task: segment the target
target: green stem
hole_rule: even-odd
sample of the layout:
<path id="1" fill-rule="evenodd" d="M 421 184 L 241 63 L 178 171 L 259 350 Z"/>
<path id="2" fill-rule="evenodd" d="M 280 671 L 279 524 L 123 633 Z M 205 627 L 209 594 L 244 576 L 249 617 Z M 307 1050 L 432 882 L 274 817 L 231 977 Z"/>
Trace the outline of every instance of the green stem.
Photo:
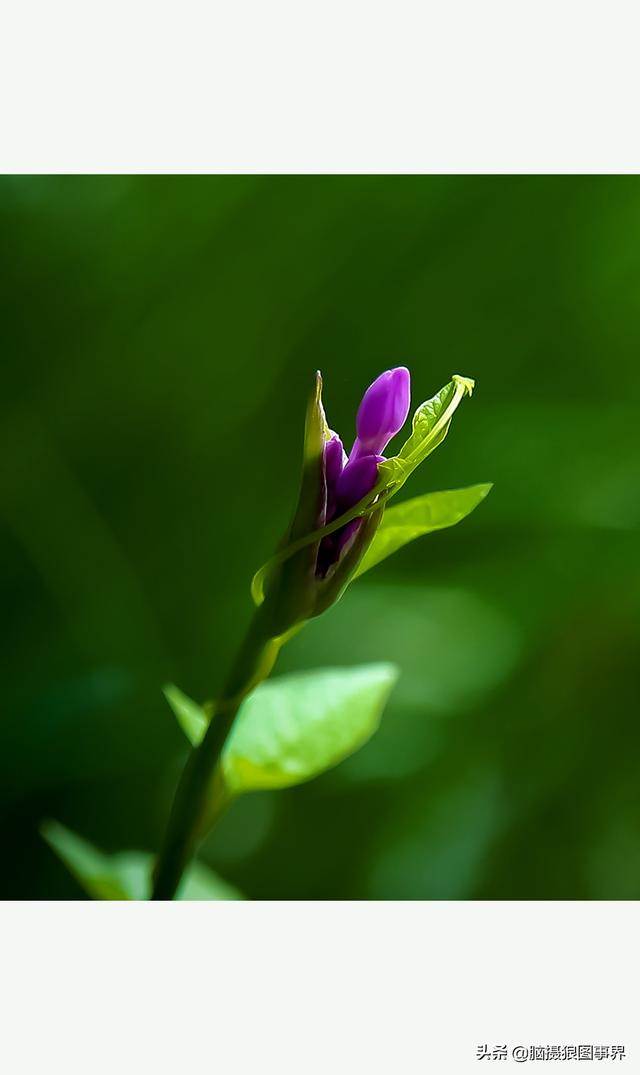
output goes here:
<path id="1" fill-rule="evenodd" d="M 178 785 L 162 849 L 158 860 L 152 900 L 173 900 L 185 869 L 193 856 L 199 841 L 224 810 L 228 801 L 221 781 L 219 763 L 223 749 L 243 699 L 271 672 L 284 639 L 269 636 L 261 606 L 255 614 L 246 637 L 237 657 L 202 742 L 190 754 Z"/>

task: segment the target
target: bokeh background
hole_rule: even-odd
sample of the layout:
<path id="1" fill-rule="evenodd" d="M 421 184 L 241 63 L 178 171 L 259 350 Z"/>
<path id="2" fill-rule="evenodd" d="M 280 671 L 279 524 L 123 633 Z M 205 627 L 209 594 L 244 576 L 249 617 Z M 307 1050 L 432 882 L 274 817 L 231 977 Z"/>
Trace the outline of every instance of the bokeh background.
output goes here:
<path id="1" fill-rule="evenodd" d="M 402 672 L 378 735 L 357 755 L 313 783 L 289 791 L 248 795 L 233 808 L 203 849 L 208 864 L 252 898 L 587 899 L 640 897 L 639 529 L 640 525 L 640 179 L 614 177 L 6 177 L 0 181 L 1 368 L 0 498 L 2 707 L 0 721 L 1 898 L 81 898 L 82 893 L 37 834 L 41 819 L 55 817 L 108 850 L 157 847 L 184 754 L 184 743 L 159 689 L 169 679 L 200 700 L 215 693 L 250 615 L 249 579 L 282 534 L 295 496 L 305 398 L 314 369 L 323 369 L 328 420 L 349 442 L 361 392 L 381 370 L 402 363 L 412 367 L 415 403 L 431 395 L 456 372 L 477 378 L 476 395 L 461 406 L 446 442 L 414 476 L 406 495 L 493 480 L 492 495 L 459 527 L 419 540 L 354 585 L 341 605 L 311 625 L 283 651 L 279 671 L 391 658 Z"/>

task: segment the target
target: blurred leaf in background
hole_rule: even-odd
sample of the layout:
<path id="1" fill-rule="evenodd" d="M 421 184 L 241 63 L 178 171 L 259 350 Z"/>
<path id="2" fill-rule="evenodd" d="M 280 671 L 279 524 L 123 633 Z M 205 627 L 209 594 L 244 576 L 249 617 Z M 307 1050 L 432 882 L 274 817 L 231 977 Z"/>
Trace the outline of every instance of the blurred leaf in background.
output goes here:
<path id="1" fill-rule="evenodd" d="M 149 900 L 151 892 L 154 856 L 148 852 L 125 851 L 112 855 L 105 855 L 87 841 L 56 822 L 50 820 L 41 825 L 41 833 L 43 837 L 91 899 L 102 900 Z M 238 892 L 224 882 L 200 862 L 194 860 L 189 864 L 175 898 L 182 900 L 233 900 L 242 898 Z"/>
<path id="2" fill-rule="evenodd" d="M 82 899 L 83 893 L 38 835 L 41 819 L 54 816 L 110 853 L 158 845 L 186 747 L 159 687 L 171 679 L 195 699 L 214 696 L 251 613 L 248 582 L 279 540 L 292 509 L 309 374 L 322 369 L 328 422 L 346 435 L 364 388 L 381 370 L 404 363 L 412 370 L 414 402 L 428 398 L 459 369 L 478 384 L 447 439 L 412 478 L 411 497 L 493 481 L 492 495 L 458 527 L 427 534 L 357 580 L 339 606 L 301 632 L 283 652 L 277 675 L 380 661 L 398 664 L 400 675 L 378 732 L 357 754 L 307 785 L 241 797 L 202 849 L 207 863 L 249 898 L 639 898 L 640 888 L 639 578 L 640 182 L 636 177 L 6 177 L 1 180 L 0 546 L 3 618 L 0 738 L 1 897 Z"/>

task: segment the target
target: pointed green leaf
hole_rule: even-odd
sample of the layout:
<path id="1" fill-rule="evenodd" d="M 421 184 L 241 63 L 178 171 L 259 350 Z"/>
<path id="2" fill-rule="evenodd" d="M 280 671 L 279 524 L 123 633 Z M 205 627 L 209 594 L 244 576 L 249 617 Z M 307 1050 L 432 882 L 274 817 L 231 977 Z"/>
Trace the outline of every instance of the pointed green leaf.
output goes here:
<path id="1" fill-rule="evenodd" d="M 201 707 L 180 690 L 176 685 L 168 684 L 163 688 L 163 692 L 180 726 L 192 745 L 196 745 L 202 740 L 208 724 L 208 717 Z"/>
<path id="2" fill-rule="evenodd" d="M 114 857 L 105 855 L 91 844 L 56 821 L 47 821 L 41 827 L 41 833 L 45 840 L 67 867 L 78 882 L 93 899 L 104 900 L 123 900 L 140 897 L 130 895 L 131 879 L 123 877 L 118 863 L 113 861 Z"/>
<path id="3" fill-rule="evenodd" d="M 395 666 L 385 663 L 349 668 L 326 669 L 315 672 L 292 675 L 265 682 L 244 702 L 223 756 L 225 782 L 234 793 L 263 788 L 280 788 L 304 782 L 337 764 L 364 744 L 378 727 L 383 709 L 398 674 Z"/>
<path id="4" fill-rule="evenodd" d="M 320 515 L 324 510 L 325 497 L 322 464 L 324 445 L 330 435 L 322 402 L 322 375 L 317 370 L 313 390 L 308 403 L 305 422 L 303 453 L 303 465 L 299 498 L 289 537 L 292 541 L 317 527 Z"/>
<path id="5" fill-rule="evenodd" d="M 102 852 L 89 842 L 56 821 L 46 821 L 41 827 L 42 836 L 62 861 L 91 898 L 98 900 L 147 900 L 150 895 L 154 856 L 147 852 L 129 851 L 108 855 Z M 226 900 L 242 898 L 238 892 L 219 878 L 202 863 L 195 861 L 186 871 L 176 897 L 180 900 Z"/>
<path id="6" fill-rule="evenodd" d="M 337 565 L 323 580 L 319 580 L 317 584 L 317 595 L 312 615 L 317 616 L 339 600 L 358 573 L 358 568 L 364 559 L 377 531 L 384 513 L 383 507 L 364 518 L 362 523 L 351 545 L 342 555 Z"/>
<path id="7" fill-rule="evenodd" d="M 303 448 L 303 465 L 297 505 L 291 525 L 284 541 L 284 549 L 292 549 L 298 544 L 297 555 L 283 555 L 283 548 L 254 575 L 251 585 L 252 596 L 257 606 L 261 604 L 268 588 L 274 607 L 274 616 L 281 634 L 305 616 L 301 614 L 309 603 L 309 577 L 313 578 L 313 571 L 319 540 L 307 542 L 307 535 L 315 531 L 324 516 L 326 490 L 323 466 L 324 445 L 330 436 L 322 401 L 322 375 L 317 370 L 306 413 Z"/>
<path id="8" fill-rule="evenodd" d="M 349 668 L 337 668 L 280 677 L 261 684 L 243 703 L 222 756 L 222 764 L 225 783 L 232 794 L 258 789 L 285 787 L 303 782 L 334 766 L 363 745 L 377 729 L 384 706 L 398 675 L 395 665 L 381 663 Z M 199 743 L 204 733 L 203 723 L 185 722 L 172 700 L 176 695 L 166 694 L 180 723 L 194 745 Z M 205 713 L 201 710 L 202 722 L 207 720 Z"/>
<path id="9" fill-rule="evenodd" d="M 399 454 L 403 458 L 409 458 L 415 453 L 421 450 L 424 440 L 432 434 L 436 426 L 453 400 L 457 385 L 457 380 L 468 381 L 468 379 L 461 379 L 456 377 L 439 391 L 435 396 L 421 404 L 417 409 L 412 420 L 412 434 L 403 446 Z M 472 391 L 473 382 L 469 382 L 472 387 L 467 390 Z"/>
<path id="10" fill-rule="evenodd" d="M 397 456 L 391 458 L 380 464 L 379 473 L 387 487 L 397 491 L 414 469 L 436 449 L 446 436 L 454 413 L 465 395 L 471 395 L 476 384 L 473 380 L 456 374 L 435 396 L 421 404 L 417 409 L 412 420 L 412 432 Z"/>
<path id="11" fill-rule="evenodd" d="M 411 499 L 386 511 L 371 545 L 362 560 L 354 577 L 359 576 L 389 556 L 404 545 L 418 537 L 456 524 L 469 515 L 488 494 L 492 487 L 492 483 L 483 483 L 460 489 L 435 492 Z"/>

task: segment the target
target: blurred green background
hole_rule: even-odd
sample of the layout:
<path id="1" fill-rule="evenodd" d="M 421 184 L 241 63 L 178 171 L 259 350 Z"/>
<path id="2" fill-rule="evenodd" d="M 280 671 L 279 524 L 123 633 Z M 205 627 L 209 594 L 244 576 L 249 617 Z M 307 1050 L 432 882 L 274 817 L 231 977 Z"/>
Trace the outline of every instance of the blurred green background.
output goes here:
<path id="1" fill-rule="evenodd" d="M 296 489 L 304 406 L 312 372 L 323 369 L 328 420 L 350 442 L 361 392 L 380 371 L 398 363 L 411 366 L 415 405 L 458 373 L 477 378 L 477 392 L 459 411 L 446 442 L 415 475 L 405 495 L 493 480 L 491 497 L 461 526 L 417 541 L 353 586 L 344 601 L 285 648 L 277 671 L 392 658 L 403 672 L 377 735 L 360 753 L 320 779 L 291 791 L 245 796 L 205 844 L 203 858 L 251 898 L 599 899 L 640 897 L 639 579 L 640 179 L 631 177 L 6 177 L 0 181 L 1 425 L 0 506 L 3 664 L 0 730 L 1 898 L 81 898 L 81 891 L 37 835 L 40 819 L 53 816 L 108 850 L 157 847 L 186 749 L 159 688 L 170 679 L 198 699 L 215 693 L 251 612 L 248 583 L 286 526 Z"/>

